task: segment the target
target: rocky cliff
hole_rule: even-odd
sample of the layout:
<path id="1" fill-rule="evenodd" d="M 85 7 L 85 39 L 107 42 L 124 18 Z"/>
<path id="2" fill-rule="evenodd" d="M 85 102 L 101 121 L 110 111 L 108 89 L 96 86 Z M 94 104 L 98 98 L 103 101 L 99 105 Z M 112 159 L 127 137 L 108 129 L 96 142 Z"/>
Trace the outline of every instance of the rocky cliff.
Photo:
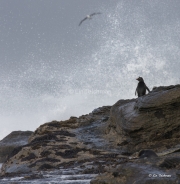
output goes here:
<path id="1" fill-rule="evenodd" d="M 8 157 L 8 156 L 13 150 L 15 148 L 19 146 L 20 146 L 24 145 L 28 143 L 28 139 L 33 132 L 31 131 L 13 131 L 2 140 L 0 142 L 0 163 L 4 162 Z"/>
<path id="2" fill-rule="evenodd" d="M 22 180 L 28 179 L 30 173 L 38 171 L 57 170 L 57 173 L 60 168 L 78 168 L 78 174 L 94 174 L 99 175 L 90 182 L 94 184 L 103 183 L 111 184 L 118 183 L 179 183 L 180 155 L 180 85 L 172 86 L 154 88 L 149 94 L 136 99 L 128 100 L 120 100 L 112 106 L 107 106 L 96 109 L 89 114 L 78 117 L 72 117 L 66 121 L 53 121 L 40 126 L 30 137 L 28 144 L 22 146 L 12 152 L 8 159 L 3 165 L 1 171 L 2 177 L 18 173 L 23 174 Z"/>
<path id="3" fill-rule="evenodd" d="M 157 151 L 162 151 L 179 144 L 180 136 L 180 84 L 175 86 L 162 87 L 154 88 L 149 94 L 139 98 L 130 100 L 119 100 L 116 104 L 112 106 L 110 113 L 109 123 L 107 133 L 114 143 L 118 145 L 121 149 L 130 154 L 141 149 L 151 148 Z"/>

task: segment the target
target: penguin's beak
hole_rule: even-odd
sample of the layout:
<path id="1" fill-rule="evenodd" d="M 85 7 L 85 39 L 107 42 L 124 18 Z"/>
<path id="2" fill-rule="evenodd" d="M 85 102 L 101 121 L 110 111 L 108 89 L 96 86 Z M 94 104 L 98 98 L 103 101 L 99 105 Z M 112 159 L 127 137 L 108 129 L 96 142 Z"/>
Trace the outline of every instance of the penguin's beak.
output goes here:
<path id="1" fill-rule="evenodd" d="M 135 79 L 138 80 L 139 80 L 139 78 Z"/>

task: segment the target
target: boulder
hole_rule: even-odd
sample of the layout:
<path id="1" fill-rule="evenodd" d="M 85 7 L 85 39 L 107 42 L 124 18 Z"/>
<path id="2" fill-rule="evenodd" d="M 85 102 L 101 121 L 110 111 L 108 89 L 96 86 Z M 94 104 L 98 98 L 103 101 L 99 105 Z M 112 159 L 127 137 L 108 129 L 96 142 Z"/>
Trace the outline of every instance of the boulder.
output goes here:
<path id="1" fill-rule="evenodd" d="M 30 136 L 33 132 L 31 131 L 14 131 L 12 132 L 3 139 L 0 142 L 0 163 L 3 163 L 8 157 L 13 150 L 14 148 L 24 145 L 28 143 L 28 140 Z"/>
<path id="2" fill-rule="evenodd" d="M 136 99 L 128 100 L 120 100 L 112 106 L 110 113 L 109 124 L 106 131 L 107 135 L 112 139 L 117 146 L 121 147 L 121 149 L 130 154 L 143 149 L 153 149 L 156 151 L 160 152 L 176 145 L 180 143 L 180 85 L 174 85 L 176 86 L 171 86 L 154 88 L 149 94 L 143 96 Z"/>
<path id="3" fill-rule="evenodd" d="M 124 163 L 113 168 L 103 174 L 98 176 L 89 183 L 92 184 L 175 184 L 179 183 L 179 174 L 177 170 L 172 170 L 166 171 L 161 169 L 157 167 L 153 167 L 151 164 L 145 163 L 141 163 L 127 162 L 129 163 Z"/>

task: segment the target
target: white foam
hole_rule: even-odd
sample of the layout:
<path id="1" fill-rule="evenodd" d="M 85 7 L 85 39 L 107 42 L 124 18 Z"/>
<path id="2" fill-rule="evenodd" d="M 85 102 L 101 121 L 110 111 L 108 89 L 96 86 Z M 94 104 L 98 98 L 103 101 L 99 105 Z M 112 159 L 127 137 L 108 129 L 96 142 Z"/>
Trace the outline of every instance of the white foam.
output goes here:
<path id="1" fill-rule="evenodd" d="M 10 179 L 11 181 L 15 181 L 23 179 L 25 177 L 15 177 Z"/>
<path id="2" fill-rule="evenodd" d="M 42 54 L 36 57 L 33 52 L 23 58 L 22 64 L 21 68 L 17 68 L 9 69 L 8 76 L 6 75 L 1 79 L 0 88 L 1 88 L 0 95 L 0 121 L 1 123 L 0 140 L 13 130 L 34 130 L 43 123 L 53 120 L 63 120 L 67 119 L 71 116 L 79 116 L 90 112 L 94 109 L 104 105 L 111 105 L 120 99 L 135 98 L 134 93 L 137 83 L 135 79 L 139 76 L 143 77 L 147 85 L 151 90 L 154 86 L 171 85 L 180 83 L 179 70 L 180 66 L 179 41 L 180 20 L 175 17 L 174 21 L 165 20 L 167 15 L 176 16 L 171 8 L 166 8 L 173 4 L 169 1 L 162 3 L 155 2 L 156 5 L 152 2 L 145 3 L 139 2 L 140 4 L 129 1 L 115 2 L 113 8 L 104 9 L 101 18 L 93 20 L 98 24 L 89 24 L 85 34 L 84 29 L 72 30 L 73 34 L 75 30 L 84 38 L 78 41 L 79 47 L 79 52 L 72 51 L 68 51 L 69 56 L 65 57 L 63 53 L 59 53 L 58 58 L 54 58 L 54 51 L 46 54 L 52 59 L 43 59 Z M 154 20 L 153 7 L 157 10 L 158 15 Z M 160 11 L 162 6 L 167 12 L 162 15 Z M 166 17 L 157 24 L 157 18 Z M 146 6 L 149 6 L 147 13 L 145 10 Z M 98 89 L 102 93 L 97 93 Z"/>

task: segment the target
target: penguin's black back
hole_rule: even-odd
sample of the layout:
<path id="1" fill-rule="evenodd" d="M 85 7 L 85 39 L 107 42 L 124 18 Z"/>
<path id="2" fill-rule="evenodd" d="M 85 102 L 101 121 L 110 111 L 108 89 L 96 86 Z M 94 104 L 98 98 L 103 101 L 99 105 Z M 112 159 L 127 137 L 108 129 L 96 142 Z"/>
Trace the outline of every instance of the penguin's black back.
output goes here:
<path id="1" fill-rule="evenodd" d="M 138 97 L 142 96 L 146 94 L 146 86 L 144 82 L 142 81 L 141 80 L 138 84 L 137 89 Z"/>

